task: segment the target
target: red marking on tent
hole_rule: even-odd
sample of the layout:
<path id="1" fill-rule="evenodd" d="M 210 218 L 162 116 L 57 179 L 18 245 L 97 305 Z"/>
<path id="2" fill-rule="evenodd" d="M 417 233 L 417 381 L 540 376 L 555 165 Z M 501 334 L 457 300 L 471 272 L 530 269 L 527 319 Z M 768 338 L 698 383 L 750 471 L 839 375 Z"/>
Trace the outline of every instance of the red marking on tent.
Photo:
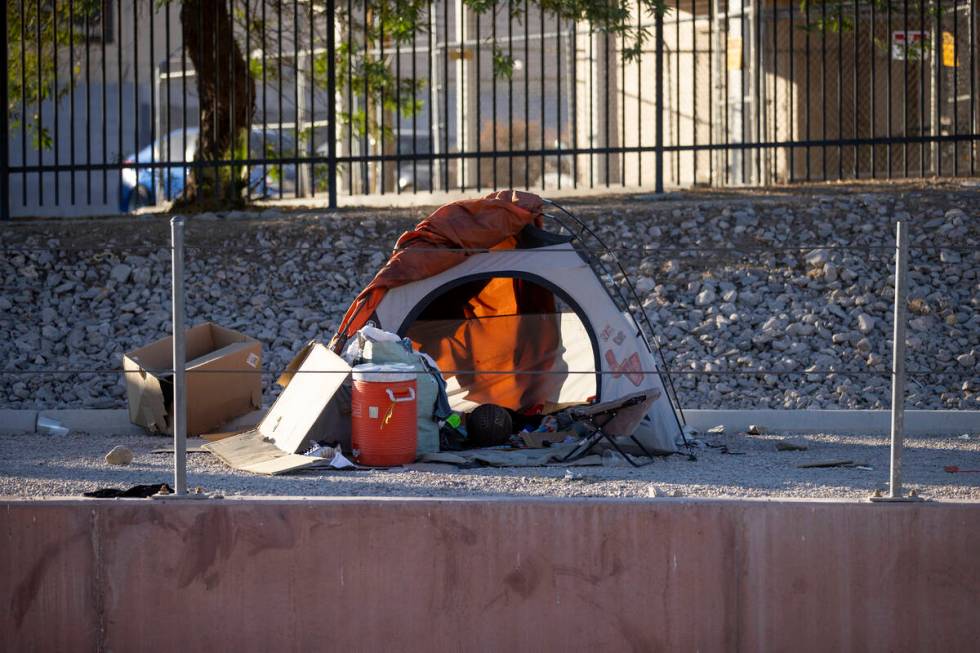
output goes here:
<path id="1" fill-rule="evenodd" d="M 610 367 L 613 372 L 613 378 L 618 378 L 625 375 L 630 382 L 635 386 L 639 387 L 643 381 L 644 375 L 642 372 L 641 361 L 636 351 L 629 357 L 621 362 L 618 362 L 614 353 L 610 348 L 605 353 L 605 358 Z"/>

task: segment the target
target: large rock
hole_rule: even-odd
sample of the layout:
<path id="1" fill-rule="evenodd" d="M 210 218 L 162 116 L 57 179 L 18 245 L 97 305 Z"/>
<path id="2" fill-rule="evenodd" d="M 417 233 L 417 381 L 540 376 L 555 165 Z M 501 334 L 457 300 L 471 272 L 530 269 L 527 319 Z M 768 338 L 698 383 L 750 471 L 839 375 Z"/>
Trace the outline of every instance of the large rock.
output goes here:
<path id="1" fill-rule="evenodd" d="M 859 331 L 863 334 L 867 335 L 874 331 L 876 319 L 865 313 L 860 313 L 857 318 L 857 326 Z"/>
<path id="2" fill-rule="evenodd" d="M 132 272 L 132 268 L 129 265 L 122 263 L 114 265 L 110 272 L 110 278 L 120 284 L 126 283 L 129 279 Z"/>

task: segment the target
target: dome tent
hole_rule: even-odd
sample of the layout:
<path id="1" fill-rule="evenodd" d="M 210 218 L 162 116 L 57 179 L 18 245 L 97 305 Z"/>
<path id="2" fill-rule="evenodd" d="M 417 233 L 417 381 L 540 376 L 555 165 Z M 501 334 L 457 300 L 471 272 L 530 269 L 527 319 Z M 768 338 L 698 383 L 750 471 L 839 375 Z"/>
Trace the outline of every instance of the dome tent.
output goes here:
<path id="1" fill-rule="evenodd" d="M 648 427 L 656 434 L 656 449 L 672 451 L 682 433 L 675 393 L 641 325 L 651 328 L 641 310 L 637 320 L 630 310 L 641 306 L 624 274 L 627 289 L 617 285 L 600 255 L 609 253 L 593 231 L 567 211 L 530 193 L 502 190 L 480 199 L 455 202 L 441 207 L 398 240 L 393 255 L 350 306 L 330 347 L 339 352 L 356 331 L 368 323 L 411 339 L 416 347 L 434 357 L 446 378 L 452 406 L 463 411 L 483 403 L 495 403 L 519 411 L 554 409 L 569 404 L 614 400 L 643 390 L 658 389 L 661 397 L 650 407 Z"/>

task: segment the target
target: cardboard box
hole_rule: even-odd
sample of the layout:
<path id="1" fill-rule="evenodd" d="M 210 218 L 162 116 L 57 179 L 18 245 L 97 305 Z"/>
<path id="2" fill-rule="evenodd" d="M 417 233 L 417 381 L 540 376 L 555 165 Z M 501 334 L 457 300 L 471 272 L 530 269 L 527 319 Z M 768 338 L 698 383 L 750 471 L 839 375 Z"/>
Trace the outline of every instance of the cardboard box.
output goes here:
<path id="1" fill-rule="evenodd" d="M 216 429 L 234 418 L 261 407 L 262 380 L 261 375 L 262 346 L 260 342 L 239 332 L 210 323 L 203 323 L 186 331 L 187 433 L 194 436 Z M 126 379 L 130 421 L 154 433 L 172 434 L 173 387 L 172 376 L 172 337 L 167 337 L 124 355 L 123 366 L 127 372 Z"/>
<path id="2" fill-rule="evenodd" d="M 335 441 L 338 432 L 349 428 L 337 411 L 335 398 L 351 371 L 346 362 L 321 343 L 313 343 L 305 348 L 288 367 L 285 376 L 285 389 L 256 428 L 243 433 L 216 441 L 204 446 L 231 467 L 255 473 L 273 475 L 329 463 L 326 459 L 307 456 L 298 453 L 309 448 L 311 442 L 319 440 Z"/>

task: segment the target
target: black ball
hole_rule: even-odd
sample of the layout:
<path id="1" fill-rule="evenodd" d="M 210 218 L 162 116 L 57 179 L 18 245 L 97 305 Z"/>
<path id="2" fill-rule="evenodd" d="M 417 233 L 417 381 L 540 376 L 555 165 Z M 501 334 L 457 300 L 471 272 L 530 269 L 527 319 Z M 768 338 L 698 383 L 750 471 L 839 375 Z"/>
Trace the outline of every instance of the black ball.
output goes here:
<path id="1" fill-rule="evenodd" d="M 500 406 L 492 404 L 484 404 L 473 410 L 467 417 L 466 424 L 468 439 L 472 445 L 481 447 L 498 446 L 506 443 L 512 432 L 512 420 L 508 411 Z"/>

